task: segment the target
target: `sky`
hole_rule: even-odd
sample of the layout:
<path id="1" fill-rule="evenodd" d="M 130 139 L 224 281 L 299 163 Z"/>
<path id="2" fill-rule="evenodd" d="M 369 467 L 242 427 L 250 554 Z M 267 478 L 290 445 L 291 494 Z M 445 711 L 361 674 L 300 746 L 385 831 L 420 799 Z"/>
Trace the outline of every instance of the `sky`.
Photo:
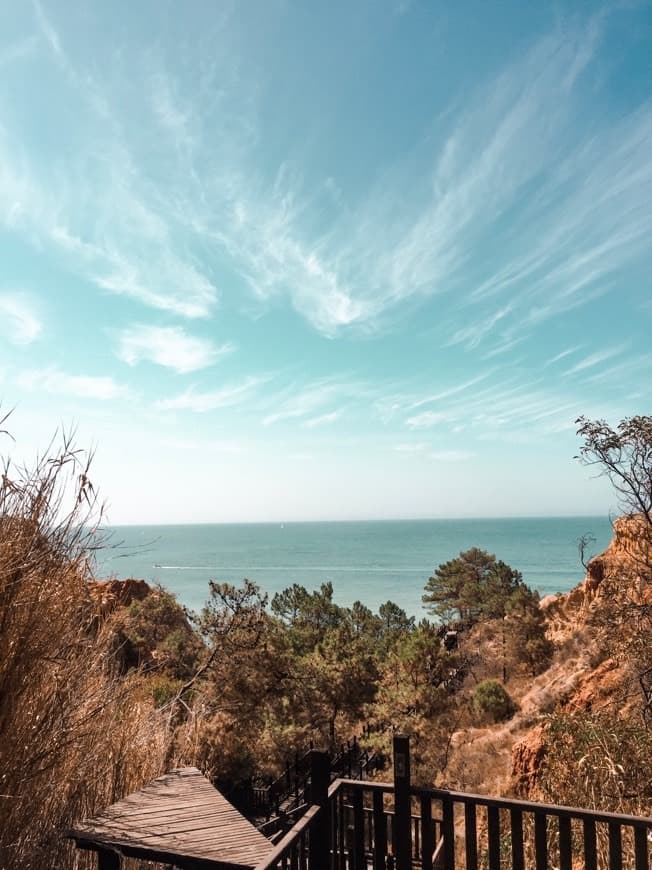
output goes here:
<path id="1" fill-rule="evenodd" d="M 114 524 L 432 517 L 607 514 L 616 502 L 606 482 L 578 463 L 577 416 L 617 420 L 650 411 L 652 360 L 652 3 L 347 1 L 324 4 L 275 0 L 167 2 L 0 0 L 0 394 L 16 444 L 5 437 L 1 447 L 17 461 L 43 451 L 56 429 L 75 429 L 78 446 L 96 450 L 92 475 Z"/>

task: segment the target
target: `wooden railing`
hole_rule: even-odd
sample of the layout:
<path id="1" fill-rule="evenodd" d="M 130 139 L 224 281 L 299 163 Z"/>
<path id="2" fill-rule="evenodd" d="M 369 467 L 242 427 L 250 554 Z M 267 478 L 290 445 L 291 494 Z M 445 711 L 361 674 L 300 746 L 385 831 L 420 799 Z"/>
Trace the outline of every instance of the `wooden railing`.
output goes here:
<path id="1" fill-rule="evenodd" d="M 318 805 L 311 805 L 302 817 L 276 846 L 273 852 L 263 863 L 259 864 L 256 870 L 271 870 L 275 868 L 305 870 L 316 867 L 316 860 L 317 848 L 315 835 L 316 825 L 319 821 L 319 817 L 324 814 L 324 808 Z M 330 857 L 327 857 L 326 867 L 330 867 Z"/>
<path id="2" fill-rule="evenodd" d="M 330 870 L 332 863 L 330 844 L 332 839 L 331 819 L 330 758 L 328 753 L 312 751 L 310 763 L 309 807 L 302 817 L 276 846 L 273 852 L 255 870 L 271 870 L 278 867 L 287 870 Z"/>
<path id="3" fill-rule="evenodd" d="M 234 788 L 225 783 L 217 783 L 218 787 L 239 810 L 248 816 L 268 820 L 259 827 L 268 835 L 282 826 L 287 818 L 293 815 L 298 807 L 304 804 L 310 780 L 310 758 L 313 747 L 312 740 L 306 752 L 296 752 L 286 759 L 282 774 L 266 784 L 247 782 Z M 365 724 L 359 735 L 328 750 L 331 780 L 339 776 L 357 779 L 365 779 L 378 770 L 386 761 L 362 748 L 358 742 L 385 727 Z"/>
<path id="4" fill-rule="evenodd" d="M 309 809 L 277 846 L 275 852 L 257 870 L 410 870 L 549 870 L 651 870 L 652 818 L 640 817 L 478 795 L 432 788 L 411 787 L 408 738 L 397 734 L 394 739 L 394 783 L 338 779 L 328 787 L 328 755 L 315 752 L 310 760 L 313 767 Z"/>

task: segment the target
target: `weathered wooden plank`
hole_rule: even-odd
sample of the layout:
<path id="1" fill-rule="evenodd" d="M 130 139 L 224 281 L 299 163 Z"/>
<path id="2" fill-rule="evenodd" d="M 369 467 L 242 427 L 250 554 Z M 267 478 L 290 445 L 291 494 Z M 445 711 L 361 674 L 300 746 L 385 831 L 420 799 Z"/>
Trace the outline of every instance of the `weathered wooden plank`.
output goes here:
<path id="1" fill-rule="evenodd" d="M 174 864 L 191 867 L 194 859 L 222 862 L 231 866 L 251 867 L 266 858 L 273 849 L 272 844 L 258 831 L 193 767 L 172 772 L 153 781 L 139 791 L 114 804 L 98 816 L 84 821 L 68 834 L 88 846 L 96 842 L 98 850 L 107 845 L 120 849 L 137 850 L 139 857 L 174 856 Z"/>
<path id="2" fill-rule="evenodd" d="M 219 825 L 221 821 L 230 818 L 223 813 L 213 813 L 211 814 L 202 814 L 199 818 L 191 816 L 178 819 L 170 818 L 160 821 L 143 823 L 139 829 L 143 837 L 149 834 L 159 835 L 163 833 L 176 834 L 211 828 Z M 130 825 L 127 829 L 123 822 L 108 822 L 104 821 L 101 825 L 93 826 L 92 830 L 98 833 L 104 833 L 111 835 L 123 831 L 127 832 L 133 830 Z"/>

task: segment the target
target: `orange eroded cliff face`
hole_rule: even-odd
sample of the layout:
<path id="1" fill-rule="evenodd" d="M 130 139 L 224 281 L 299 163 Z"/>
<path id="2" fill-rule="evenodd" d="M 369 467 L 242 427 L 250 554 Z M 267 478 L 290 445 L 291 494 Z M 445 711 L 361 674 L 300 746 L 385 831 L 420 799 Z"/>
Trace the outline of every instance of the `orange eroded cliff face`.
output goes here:
<path id="1" fill-rule="evenodd" d="M 589 561 L 584 581 L 565 595 L 548 596 L 540 603 L 546 615 L 549 637 L 558 645 L 558 654 L 550 669 L 538 679 L 547 686 L 547 694 L 534 686 L 527 694 L 543 713 L 556 709 L 570 713 L 598 713 L 608 709 L 617 716 L 628 716 L 638 701 L 627 688 L 629 666 L 627 646 L 638 627 L 633 624 L 641 610 L 652 603 L 652 529 L 642 516 L 627 516 L 614 521 L 614 538 L 606 550 Z M 539 724 L 519 736 L 512 749 L 512 786 L 521 795 L 536 797 L 538 776 L 546 754 L 546 725 Z"/>
<path id="2" fill-rule="evenodd" d="M 652 561 L 652 529 L 641 516 L 634 515 L 620 518 L 613 523 L 614 537 L 607 550 L 589 560 L 584 581 L 565 595 L 548 596 L 540 602 L 546 614 L 549 636 L 558 644 L 586 626 L 595 612 L 613 605 L 616 592 L 626 593 L 633 601 L 652 601 L 652 589 L 649 578 Z"/>

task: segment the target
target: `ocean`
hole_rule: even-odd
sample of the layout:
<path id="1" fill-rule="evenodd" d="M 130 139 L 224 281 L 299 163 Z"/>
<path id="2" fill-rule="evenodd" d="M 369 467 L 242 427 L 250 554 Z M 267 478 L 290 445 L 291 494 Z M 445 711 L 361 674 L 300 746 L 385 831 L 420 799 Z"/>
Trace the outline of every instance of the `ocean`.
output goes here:
<path id="1" fill-rule="evenodd" d="M 195 525 L 129 526 L 111 527 L 109 546 L 98 554 L 97 577 L 135 577 L 162 584 L 190 609 L 199 610 L 207 598 L 208 580 L 237 583 L 244 578 L 254 581 L 270 596 L 295 582 L 313 590 L 326 581 L 333 583 L 335 602 L 346 606 L 358 599 L 374 610 L 389 598 L 418 619 L 426 615 L 421 600 L 423 588 L 436 566 L 474 545 L 487 550 L 523 573 L 524 580 L 543 595 L 567 591 L 583 579 L 584 573 L 578 554 L 578 538 L 589 533 L 595 538 L 591 553 L 604 551 L 613 534 L 607 517 L 573 517 L 563 518 L 478 519 Z"/>

